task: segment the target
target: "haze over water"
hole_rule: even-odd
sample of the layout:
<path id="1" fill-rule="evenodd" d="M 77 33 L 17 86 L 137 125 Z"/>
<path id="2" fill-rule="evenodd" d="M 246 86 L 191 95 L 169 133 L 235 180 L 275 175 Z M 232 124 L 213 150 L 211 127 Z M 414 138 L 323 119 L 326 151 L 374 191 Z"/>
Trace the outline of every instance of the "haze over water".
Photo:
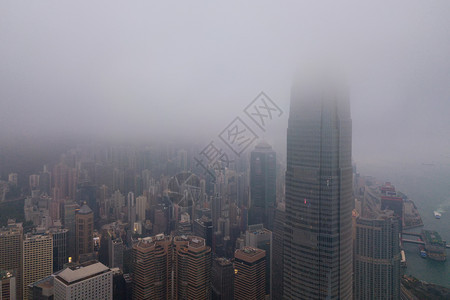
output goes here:
<path id="1" fill-rule="evenodd" d="M 422 229 L 436 230 L 449 245 L 450 242 L 450 164 L 438 163 L 431 165 L 424 165 L 419 162 L 416 164 L 403 164 L 399 163 L 381 164 L 375 165 L 362 163 L 357 165 L 358 171 L 363 175 L 370 175 L 375 177 L 380 181 L 390 181 L 395 185 L 396 189 L 406 194 L 416 204 L 425 226 L 406 231 L 414 231 L 418 232 Z M 445 286 L 450 288 L 450 249 L 447 249 L 447 260 L 443 262 L 434 261 L 430 259 L 424 259 L 420 257 L 418 246 L 411 244 L 404 244 L 407 261 L 407 268 L 405 273 L 425 281 Z M 441 219 L 436 219 L 433 212 L 439 209 L 443 211 Z"/>

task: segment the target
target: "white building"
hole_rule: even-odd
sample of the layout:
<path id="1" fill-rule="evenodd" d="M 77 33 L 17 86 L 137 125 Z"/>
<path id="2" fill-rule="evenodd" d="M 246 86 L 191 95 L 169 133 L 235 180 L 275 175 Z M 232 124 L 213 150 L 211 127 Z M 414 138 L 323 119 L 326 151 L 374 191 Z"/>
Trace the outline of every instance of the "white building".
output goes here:
<path id="1" fill-rule="evenodd" d="M 75 299 L 113 299 L 113 271 L 101 263 L 96 261 L 89 261 L 78 266 L 72 267 L 68 267 L 55 276 L 54 287 L 54 300 Z"/>
<path id="2" fill-rule="evenodd" d="M 144 222 L 145 222 L 146 216 L 147 197 L 143 196 L 140 196 L 136 198 L 136 209 L 137 221 Z"/>

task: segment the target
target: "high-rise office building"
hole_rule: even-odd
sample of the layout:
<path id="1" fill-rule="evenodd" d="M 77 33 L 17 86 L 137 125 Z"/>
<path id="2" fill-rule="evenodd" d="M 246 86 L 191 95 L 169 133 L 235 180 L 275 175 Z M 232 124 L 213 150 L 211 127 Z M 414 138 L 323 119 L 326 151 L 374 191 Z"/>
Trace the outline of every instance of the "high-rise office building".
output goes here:
<path id="1" fill-rule="evenodd" d="M 13 273 L 7 271 L 1 270 L 0 271 L 0 300 L 14 300 L 18 299 L 16 296 L 16 275 L 15 277 Z"/>
<path id="2" fill-rule="evenodd" d="M 119 237 L 115 238 L 111 237 L 110 236 L 108 240 L 109 246 L 108 244 L 109 256 L 109 266 L 112 268 L 119 268 L 123 271 L 123 257 L 124 247 L 125 249 L 122 239 Z"/>
<path id="3" fill-rule="evenodd" d="M 8 182 L 12 184 L 17 186 L 18 184 L 18 174 L 16 173 L 10 173 L 8 176 Z"/>
<path id="4" fill-rule="evenodd" d="M 212 296 L 212 300 L 222 300 L 233 299 L 234 295 L 234 270 L 232 261 L 228 259 L 224 258 L 215 258 L 212 263 L 211 272 L 211 280 Z"/>
<path id="5" fill-rule="evenodd" d="M 354 237 L 354 299 L 400 299 L 400 261 L 401 257 L 399 243 L 399 233 L 400 223 L 399 218 L 394 216 L 392 211 L 380 212 L 376 218 L 364 218 L 360 216 L 354 211 L 355 216 Z"/>
<path id="6" fill-rule="evenodd" d="M 67 255 L 67 243 L 68 229 L 62 228 L 50 228 L 49 232 L 52 236 L 53 240 L 53 272 L 56 272 L 62 269 L 64 265 L 67 261 L 68 256 Z"/>
<path id="7" fill-rule="evenodd" d="M 177 292 L 177 299 L 210 299 L 211 289 L 210 281 L 211 263 L 211 248 L 207 246 L 205 241 L 203 238 L 192 236 L 176 236 L 173 241 L 175 254 L 174 255 L 175 259 L 174 264 L 177 276 L 174 285 Z"/>
<path id="8" fill-rule="evenodd" d="M 106 300 L 113 299 L 113 272 L 106 266 L 94 260 L 86 262 L 78 266 L 68 267 L 59 273 L 54 278 L 54 300 L 77 299 L 102 299 Z"/>
<path id="9" fill-rule="evenodd" d="M 171 265 L 171 253 L 172 241 L 171 237 L 162 234 L 152 237 L 148 237 L 141 240 L 133 246 L 133 267 L 134 271 L 133 278 L 133 293 L 134 299 L 170 299 Z"/>
<path id="10" fill-rule="evenodd" d="M 76 212 L 75 221 L 76 219 L 76 240 L 75 244 L 76 248 L 76 253 L 75 260 L 79 262 L 80 255 L 93 253 L 94 249 L 93 244 L 94 216 L 93 212 L 86 203 Z"/>
<path id="11" fill-rule="evenodd" d="M 146 211 L 147 201 L 147 197 L 143 196 L 140 196 L 136 198 L 136 209 L 135 207 L 136 215 L 137 219 L 136 220 L 141 222 L 145 222 L 146 218 Z"/>
<path id="12" fill-rule="evenodd" d="M 193 225 L 193 232 L 195 236 L 198 236 L 204 238 L 207 246 L 212 247 L 213 229 L 212 220 L 205 216 L 203 216 L 199 219 L 194 220 Z"/>
<path id="13" fill-rule="evenodd" d="M 249 225 L 258 224 L 264 224 L 264 227 L 273 230 L 273 216 L 276 198 L 276 153 L 273 151 L 271 146 L 265 142 L 260 142 L 251 153 L 250 164 L 250 198 L 251 200 L 249 212 Z"/>
<path id="14" fill-rule="evenodd" d="M 39 175 L 37 174 L 33 174 L 29 176 L 29 185 L 30 191 L 39 190 L 40 185 L 39 184 Z"/>
<path id="15" fill-rule="evenodd" d="M 16 293 L 17 299 L 22 299 L 22 254 L 23 232 L 21 225 L 17 224 L 12 224 L 5 228 L 0 228 L 0 270 L 8 271 L 13 274 L 16 279 Z"/>
<path id="16" fill-rule="evenodd" d="M 54 186 L 53 195 L 53 199 L 57 200 L 61 200 L 66 198 L 68 195 L 68 177 L 69 169 L 66 164 L 60 163 L 56 165 L 55 165 L 53 169 L 51 182 L 52 182 Z"/>
<path id="17" fill-rule="evenodd" d="M 141 239 L 133 247 L 133 261 L 132 263 L 134 271 L 133 280 L 133 294 L 136 299 L 210 299 L 211 288 L 210 284 L 211 256 L 211 248 L 205 245 L 205 240 L 199 237 L 191 236 L 179 236 L 173 237 L 162 234 Z"/>
<path id="18" fill-rule="evenodd" d="M 79 210 L 79 205 L 75 203 L 71 202 L 66 202 L 63 206 L 63 221 L 64 227 L 68 229 L 67 236 L 67 256 L 75 259 L 76 255 L 76 220 L 75 215 L 76 217 L 76 211 Z"/>
<path id="19" fill-rule="evenodd" d="M 133 228 L 134 224 L 136 221 L 136 204 L 134 194 L 133 192 L 129 192 L 127 198 L 127 212 L 128 222 L 130 226 L 130 228 Z"/>
<path id="20" fill-rule="evenodd" d="M 260 300 L 265 299 L 265 268 L 266 264 L 265 259 L 265 251 L 257 248 L 249 247 L 245 247 L 242 249 L 235 250 L 235 260 L 234 264 L 235 268 L 235 285 L 234 300 Z"/>
<path id="21" fill-rule="evenodd" d="M 22 286 L 23 299 L 28 299 L 28 291 L 29 293 L 28 285 L 52 274 L 53 270 L 53 240 L 51 234 L 44 234 L 42 235 L 29 235 L 24 238 L 23 243 L 22 273 L 23 277 Z"/>
<path id="22" fill-rule="evenodd" d="M 265 252 L 265 264 L 266 262 L 265 271 L 265 277 L 266 275 L 265 284 L 265 294 L 270 296 L 271 292 L 271 277 L 272 255 L 272 232 L 269 230 L 263 227 L 263 224 L 256 224 L 254 225 L 249 225 L 248 229 L 245 234 L 245 246 L 248 246 L 264 250 Z"/>
<path id="23" fill-rule="evenodd" d="M 352 217 L 352 179 L 351 148 L 352 132 L 348 91 L 332 79 L 319 82 L 305 81 L 296 83 L 292 89 L 290 112 L 287 134 L 286 206 L 286 218 L 284 240 L 284 298 L 289 299 L 352 299 L 352 237 L 351 233 Z"/>
<path id="24" fill-rule="evenodd" d="M 272 290 L 271 295 L 272 299 L 282 299 L 283 293 L 283 257 L 284 249 L 283 245 L 284 241 L 284 234 L 285 212 L 285 208 L 284 203 L 279 203 L 279 204 L 275 211 L 274 222 L 274 227 L 272 241 L 272 249 L 271 278 L 271 282 Z"/>
<path id="25" fill-rule="evenodd" d="M 51 175 L 49 171 L 48 173 L 47 167 L 45 164 L 44 167 L 43 171 L 39 176 L 39 180 L 40 192 L 45 194 L 50 195 L 51 189 Z"/>

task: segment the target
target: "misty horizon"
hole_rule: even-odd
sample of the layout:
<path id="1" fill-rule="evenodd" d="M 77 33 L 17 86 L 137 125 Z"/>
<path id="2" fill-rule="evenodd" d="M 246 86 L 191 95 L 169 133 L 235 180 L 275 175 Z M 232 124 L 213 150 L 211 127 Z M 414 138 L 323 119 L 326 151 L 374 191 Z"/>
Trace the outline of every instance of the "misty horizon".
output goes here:
<path id="1" fill-rule="evenodd" d="M 266 140 L 285 157 L 287 118 L 289 114 L 290 90 L 295 72 L 307 63 L 329 58 L 339 64 L 348 77 L 353 125 L 353 161 L 392 161 L 449 163 L 450 124 L 445 113 L 449 110 L 450 40 L 446 30 L 450 24 L 446 13 L 450 7 L 447 2 L 424 3 L 416 1 L 399 4 L 364 4 L 348 1 L 339 4 L 330 2 L 321 4 L 292 3 L 284 7 L 269 3 L 241 3 L 238 10 L 231 4 L 191 6 L 187 4 L 139 3 L 131 6 L 117 3 L 72 4 L 54 3 L 49 7 L 44 2 L 23 4 L 13 2 L 0 4 L 0 58 L 1 140 L 0 147 L 15 140 L 27 144 L 61 143 L 100 142 L 150 144 L 184 142 L 206 143 L 215 138 L 235 117 L 243 115 L 244 108 L 263 90 L 284 112 L 261 137 Z"/>

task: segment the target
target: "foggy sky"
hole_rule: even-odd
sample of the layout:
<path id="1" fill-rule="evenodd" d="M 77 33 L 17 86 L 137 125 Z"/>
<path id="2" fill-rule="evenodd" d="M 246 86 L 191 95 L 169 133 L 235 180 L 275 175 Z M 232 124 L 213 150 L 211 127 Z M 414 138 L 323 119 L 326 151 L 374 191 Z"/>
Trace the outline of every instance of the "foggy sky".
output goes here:
<path id="1" fill-rule="evenodd" d="M 350 88 L 353 125 L 353 155 L 355 161 L 410 160 L 425 162 L 450 162 L 450 1 L 374 1 L 370 4 L 357 1 L 300 2 L 296 1 L 223 1 L 214 3 L 205 1 L 70 1 L 0 1 L 0 137 L 4 144 L 10 137 L 29 138 L 70 136 L 104 138 L 133 138 L 154 142 L 179 138 L 212 139 L 263 90 L 284 110 L 283 117 L 269 125 L 270 129 L 264 136 L 278 151 L 285 151 L 287 120 L 293 74 L 306 63 L 327 58 L 338 63 L 345 71 Z"/>

